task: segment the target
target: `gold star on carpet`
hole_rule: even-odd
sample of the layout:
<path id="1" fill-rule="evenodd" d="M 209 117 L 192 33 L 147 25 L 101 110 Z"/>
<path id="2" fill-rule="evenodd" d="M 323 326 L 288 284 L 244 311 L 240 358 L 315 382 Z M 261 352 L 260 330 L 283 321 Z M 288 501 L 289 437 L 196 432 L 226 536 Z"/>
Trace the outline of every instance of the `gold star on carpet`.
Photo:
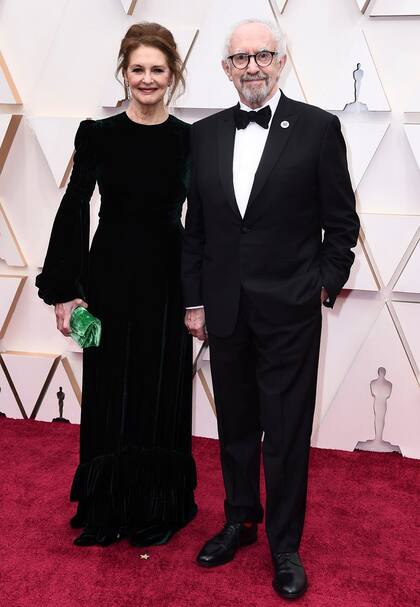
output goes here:
<path id="1" fill-rule="evenodd" d="M 143 560 L 148 560 L 150 557 L 150 555 L 146 553 L 144 554 L 140 554 L 140 558 Z"/>

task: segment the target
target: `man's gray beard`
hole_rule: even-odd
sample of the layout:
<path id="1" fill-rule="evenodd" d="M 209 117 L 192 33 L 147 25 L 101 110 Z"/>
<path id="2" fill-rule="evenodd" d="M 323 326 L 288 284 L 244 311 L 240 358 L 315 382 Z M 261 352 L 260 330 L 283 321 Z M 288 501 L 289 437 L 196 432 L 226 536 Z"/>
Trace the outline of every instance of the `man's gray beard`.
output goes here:
<path id="1" fill-rule="evenodd" d="M 242 86 L 242 93 L 244 97 L 248 104 L 260 106 L 263 105 L 269 93 L 269 87 L 268 80 L 265 80 L 262 86 L 258 89 L 252 89 L 247 86 L 248 81 L 243 81 Z"/>

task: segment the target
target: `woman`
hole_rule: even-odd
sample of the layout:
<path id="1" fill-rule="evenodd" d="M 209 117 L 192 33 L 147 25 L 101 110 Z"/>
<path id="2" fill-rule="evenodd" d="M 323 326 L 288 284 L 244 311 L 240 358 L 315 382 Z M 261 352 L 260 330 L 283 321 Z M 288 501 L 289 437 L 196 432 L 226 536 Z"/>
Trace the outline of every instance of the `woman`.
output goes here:
<path id="1" fill-rule="evenodd" d="M 181 62 L 172 34 L 162 26 L 151 22 L 131 26 L 121 44 L 118 69 L 123 75 L 126 92 L 131 99 L 127 111 L 107 119 L 82 121 L 76 135 L 73 173 L 55 220 L 43 271 L 37 278 L 40 296 L 47 304 L 55 304 L 57 328 L 68 336 L 71 311 L 77 306 L 88 306 L 90 312 L 102 321 L 101 345 L 84 350 L 82 411 L 80 433 L 80 459 L 71 490 L 71 500 L 78 502 L 78 509 L 70 524 L 84 530 L 74 543 L 79 546 L 98 544 L 106 546 L 127 534 L 134 545 L 161 545 L 193 518 L 197 510 L 193 495 L 196 481 L 195 466 L 191 453 L 191 339 L 184 327 L 180 279 L 181 209 L 185 198 L 189 147 L 189 125 L 168 114 L 164 100 L 184 81 Z M 89 252 L 89 201 L 97 182 L 101 195 L 100 221 Z"/>

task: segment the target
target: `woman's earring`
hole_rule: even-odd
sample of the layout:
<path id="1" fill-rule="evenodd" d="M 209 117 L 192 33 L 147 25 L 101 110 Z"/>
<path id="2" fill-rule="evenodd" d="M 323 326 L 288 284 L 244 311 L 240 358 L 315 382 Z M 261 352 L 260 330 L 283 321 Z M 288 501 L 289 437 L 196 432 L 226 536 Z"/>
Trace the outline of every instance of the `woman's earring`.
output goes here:
<path id="1" fill-rule="evenodd" d="M 168 86 L 167 91 L 167 95 L 166 99 L 167 99 L 166 103 L 168 104 L 171 102 L 173 95 L 174 92 L 172 83 L 171 82 Z"/>
<path id="2" fill-rule="evenodd" d="M 131 92 L 128 81 L 125 80 L 124 83 L 125 91 L 126 95 L 126 99 L 129 100 L 131 99 Z"/>

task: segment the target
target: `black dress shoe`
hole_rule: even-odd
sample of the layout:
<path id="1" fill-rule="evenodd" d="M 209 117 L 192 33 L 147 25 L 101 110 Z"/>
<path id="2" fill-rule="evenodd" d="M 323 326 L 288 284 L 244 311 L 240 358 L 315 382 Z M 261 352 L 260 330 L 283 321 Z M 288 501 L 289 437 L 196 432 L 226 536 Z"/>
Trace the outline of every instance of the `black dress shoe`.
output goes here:
<path id="1" fill-rule="evenodd" d="M 137 547 L 154 546 L 162 545 L 167 543 L 178 529 L 179 528 L 162 523 L 158 524 L 153 524 L 137 530 L 130 535 L 130 544 Z"/>
<path id="2" fill-rule="evenodd" d="M 273 560 L 275 571 L 275 576 L 273 580 L 273 587 L 277 594 L 283 598 L 288 599 L 295 599 L 300 597 L 305 593 L 308 584 L 305 570 L 297 552 L 291 552 L 289 553 L 281 553 L 273 554 Z"/>
<path id="3" fill-rule="evenodd" d="M 197 513 L 197 506 L 194 502 L 192 494 L 190 502 L 185 519 L 182 523 L 148 522 L 136 529 L 133 529 L 128 533 L 130 544 L 137 547 L 158 546 L 166 544 L 171 539 L 174 534 L 193 520 Z"/>
<path id="4" fill-rule="evenodd" d="M 73 542 L 73 544 L 80 547 L 91 546 L 96 545 L 96 531 L 94 530 L 85 529 Z"/>
<path id="5" fill-rule="evenodd" d="M 103 529 L 95 529 L 85 528 L 83 532 L 74 540 L 73 544 L 80 547 L 99 545 L 98 546 L 106 547 L 116 542 L 125 535 L 120 530 L 111 528 Z"/>
<path id="6" fill-rule="evenodd" d="M 121 530 L 115 529 L 108 529 L 104 530 L 98 530 L 96 534 L 96 545 L 106 547 L 118 541 L 124 537 L 124 535 Z"/>
<path id="7" fill-rule="evenodd" d="M 233 523 L 227 522 L 221 531 L 206 543 L 198 555 L 196 560 L 199 565 L 203 567 L 213 567 L 225 564 L 233 559 L 239 547 L 249 545 L 257 541 L 257 522 L 246 526 L 242 523 Z"/>

